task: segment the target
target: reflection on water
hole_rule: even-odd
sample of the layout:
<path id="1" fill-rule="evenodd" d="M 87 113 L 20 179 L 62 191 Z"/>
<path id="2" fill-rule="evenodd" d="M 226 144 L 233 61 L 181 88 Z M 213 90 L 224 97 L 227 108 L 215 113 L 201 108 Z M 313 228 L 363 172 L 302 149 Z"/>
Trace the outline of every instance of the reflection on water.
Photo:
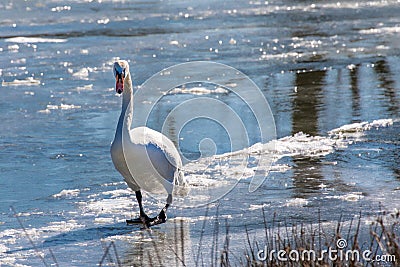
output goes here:
<path id="1" fill-rule="evenodd" d="M 305 72 L 297 71 L 294 85 L 295 89 L 295 93 L 293 97 L 292 134 L 295 134 L 301 132 L 313 135 L 318 135 L 319 131 L 318 123 L 319 119 L 319 113 L 321 109 L 324 82 L 326 71 L 321 71 Z M 293 158 L 294 165 L 293 186 L 293 198 L 307 198 L 313 195 L 318 191 L 323 180 L 318 159 L 314 160 L 307 158 Z"/>
<path id="2" fill-rule="evenodd" d="M 321 108 L 323 94 L 322 89 L 324 85 L 324 79 L 327 71 L 300 72 L 297 72 L 294 86 L 295 88 L 295 94 L 293 99 L 292 134 L 302 132 L 313 135 L 318 135 L 319 131 L 318 125 L 319 117 L 319 112 Z"/>
<path id="3" fill-rule="evenodd" d="M 383 94 L 382 96 L 388 104 L 387 105 L 388 112 L 392 114 L 397 117 L 399 116 L 399 112 L 400 104 L 398 97 L 396 94 L 395 83 L 392 79 L 392 74 L 389 67 L 388 63 L 384 60 L 383 59 L 378 61 L 375 63 L 375 67 L 374 69 L 377 75 L 380 82 L 380 86 L 383 90 Z"/>
<path id="4" fill-rule="evenodd" d="M 313 135 L 322 135 L 331 129 L 347 123 L 364 121 L 387 117 L 399 118 L 400 100 L 398 85 L 400 81 L 391 70 L 391 68 L 397 69 L 392 59 L 381 59 L 367 63 L 351 64 L 343 67 L 324 70 L 296 70 L 283 74 L 275 74 L 266 84 L 266 94 L 273 96 L 270 102 L 277 122 L 279 136 L 284 136 L 302 132 Z M 292 121 L 290 127 L 286 124 L 288 120 Z"/>
<path id="5" fill-rule="evenodd" d="M 188 223 L 181 220 L 171 220 L 167 226 L 162 226 L 162 230 L 160 231 L 156 228 L 149 230 L 141 231 L 136 235 L 136 239 L 127 243 L 126 249 L 121 256 L 121 260 L 122 266 L 185 266 L 185 263 L 193 261 L 191 250 L 192 244 L 189 233 Z"/>
<path id="6" fill-rule="evenodd" d="M 351 84 L 352 98 L 351 97 L 352 103 L 352 118 L 353 116 L 352 122 L 357 123 L 355 122 L 360 122 L 359 118 L 361 114 L 360 99 L 360 95 L 358 83 L 359 70 L 360 66 L 361 65 L 357 64 L 350 69 Z"/>
<path id="7" fill-rule="evenodd" d="M 293 159 L 294 164 L 293 181 L 293 198 L 309 198 L 313 196 L 321 189 L 321 185 L 326 183 L 323 175 L 320 168 L 320 160 L 316 159 L 302 158 Z"/>
<path id="8" fill-rule="evenodd" d="M 400 100 L 397 85 L 400 79 L 392 73 L 393 61 L 380 58 L 372 63 L 361 63 L 349 65 L 343 68 L 312 71 L 297 70 L 284 75 L 278 74 L 273 77 L 271 82 L 267 83 L 268 88 L 273 87 L 267 92 L 274 95 L 280 101 L 271 101 L 276 116 L 278 131 L 283 136 L 302 132 L 312 135 L 325 135 L 331 129 L 347 123 L 353 123 L 385 117 L 398 118 L 399 114 Z M 366 161 L 357 161 L 362 153 L 370 154 L 368 146 L 375 142 L 380 143 L 381 139 L 391 143 L 400 138 L 398 133 L 393 135 L 388 132 L 382 136 L 371 137 L 371 144 L 367 143 L 356 149 L 354 158 L 350 159 L 344 154 L 338 153 L 333 162 L 326 165 L 324 158 L 294 156 L 290 161 L 293 165 L 292 182 L 292 197 L 309 199 L 321 195 L 327 187 L 343 193 L 354 191 L 370 194 L 368 182 L 368 178 L 362 179 L 359 173 L 353 173 L 342 169 L 340 162 L 350 162 L 349 165 L 355 164 L 361 168 L 370 164 L 378 164 L 385 169 L 387 165 L 391 170 L 389 175 L 398 180 L 399 167 L 392 164 L 386 164 L 391 156 L 381 154 L 382 161 L 368 157 L 373 163 Z M 390 151 L 394 158 L 398 159 L 399 157 L 396 147 L 387 146 L 384 150 Z M 291 124 L 290 128 L 283 124 L 290 118 Z M 359 182 L 353 183 L 349 177 L 356 177 Z"/>

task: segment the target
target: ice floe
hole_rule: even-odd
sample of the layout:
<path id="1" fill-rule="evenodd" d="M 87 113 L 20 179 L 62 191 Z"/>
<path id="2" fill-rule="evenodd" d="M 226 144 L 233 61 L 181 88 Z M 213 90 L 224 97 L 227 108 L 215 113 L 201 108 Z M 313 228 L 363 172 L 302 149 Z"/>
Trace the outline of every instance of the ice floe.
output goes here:
<path id="1" fill-rule="evenodd" d="M 229 93 L 229 90 L 219 87 L 215 89 L 208 89 L 204 87 L 197 87 L 187 88 L 184 87 L 180 88 L 175 88 L 169 91 L 168 94 L 191 94 L 196 95 L 215 94 L 225 94 Z"/>
<path id="2" fill-rule="evenodd" d="M 9 38 L 5 39 L 6 42 L 19 43 L 63 43 L 67 41 L 67 39 L 48 38 L 34 37 L 11 37 L 13 38 Z"/>
<path id="3" fill-rule="evenodd" d="M 54 198 L 68 198 L 75 197 L 79 195 L 80 191 L 79 189 L 64 189 L 58 193 L 53 195 Z"/>
<path id="4" fill-rule="evenodd" d="M 4 81 L 2 81 L 2 86 L 25 86 L 40 85 L 41 83 L 41 81 L 32 77 L 27 77 L 27 78 L 23 80 L 15 79 L 14 80 L 10 82 Z"/>

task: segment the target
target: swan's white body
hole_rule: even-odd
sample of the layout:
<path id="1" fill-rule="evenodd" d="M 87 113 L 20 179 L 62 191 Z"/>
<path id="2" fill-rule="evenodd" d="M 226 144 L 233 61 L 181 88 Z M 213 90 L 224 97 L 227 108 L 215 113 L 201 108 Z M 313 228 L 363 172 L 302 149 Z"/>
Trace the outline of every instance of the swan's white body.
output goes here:
<path id="1" fill-rule="evenodd" d="M 111 146 L 111 155 L 115 168 L 119 171 L 130 188 L 135 191 L 144 190 L 153 193 L 168 192 L 167 204 L 172 203 L 172 196 L 174 185 L 186 185 L 182 171 L 182 162 L 179 153 L 171 140 L 161 133 L 146 127 L 138 127 L 130 130 L 133 113 L 133 94 L 131 78 L 128 69 L 124 80 L 123 99 L 122 108 L 117 127 L 114 140 Z"/>

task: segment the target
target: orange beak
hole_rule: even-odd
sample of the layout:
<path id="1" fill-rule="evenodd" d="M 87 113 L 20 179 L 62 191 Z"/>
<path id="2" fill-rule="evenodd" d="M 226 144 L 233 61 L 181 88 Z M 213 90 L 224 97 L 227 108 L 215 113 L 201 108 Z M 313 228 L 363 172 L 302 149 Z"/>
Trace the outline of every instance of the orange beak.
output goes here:
<path id="1" fill-rule="evenodd" d="M 122 74 L 117 74 L 116 77 L 116 84 L 115 88 L 117 93 L 120 94 L 123 92 L 124 88 L 124 86 Z"/>

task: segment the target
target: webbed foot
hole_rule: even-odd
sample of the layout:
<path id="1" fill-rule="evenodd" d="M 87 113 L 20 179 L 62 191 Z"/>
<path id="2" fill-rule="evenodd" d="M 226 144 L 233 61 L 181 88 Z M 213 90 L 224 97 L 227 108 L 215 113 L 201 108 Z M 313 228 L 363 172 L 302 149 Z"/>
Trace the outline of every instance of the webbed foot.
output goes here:
<path id="1" fill-rule="evenodd" d="M 156 217 L 154 218 L 147 217 L 149 216 L 143 212 L 141 212 L 140 217 L 132 219 L 127 219 L 126 222 L 128 225 L 133 224 L 143 224 L 147 229 L 150 225 L 151 227 L 151 222 L 155 220 Z"/>
<path id="2" fill-rule="evenodd" d="M 165 223 L 167 219 L 166 213 L 164 209 L 162 209 L 158 216 L 155 217 L 151 219 L 150 224 L 149 222 L 149 226 L 152 226 L 160 224 Z"/>
<path id="3" fill-rule="evenodd" d="M 145 214 L 143 214 L 139 217 L 134 219 L 130 219 L 126 220 L 126 222 L 128 225 L 133 224 L 143 224 L 145 228 L 149 228 L 149 227 L 164 223 L 166 222 L 167 218 L 167 216 L 165 211 L 164 209 L 155 217 L 151 218 L 149 217 Z"/>

